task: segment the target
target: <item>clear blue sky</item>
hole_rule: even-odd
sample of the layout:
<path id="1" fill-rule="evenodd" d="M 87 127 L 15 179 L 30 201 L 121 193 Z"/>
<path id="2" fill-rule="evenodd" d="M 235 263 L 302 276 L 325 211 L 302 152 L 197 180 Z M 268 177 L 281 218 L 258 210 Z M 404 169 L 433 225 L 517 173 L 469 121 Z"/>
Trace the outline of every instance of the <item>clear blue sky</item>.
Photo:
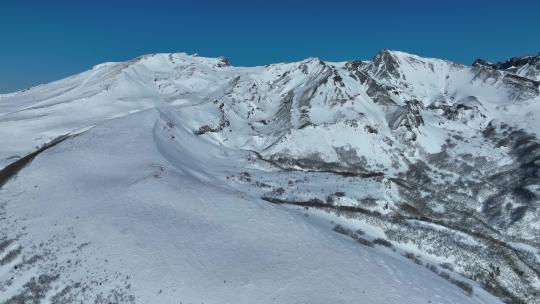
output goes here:
<path id="1" fill-rule="evenodd" d="M 195 52 L 205 56 L 227 56 L 234 65 L 258 65 L 275 62 L 299 60 L 313 55 L 332 61 L 372 58 L 382 48 L 401 50 L 421 55 L 444 58 L 463 63 L 471 63 L 477 56 L 494 61 L 514 56 L 540 52 L 540 0 L 487 1 L 471 0 L 437 1 L 369 0 L 324 0 L 270 0 L 264 1 L 228 0 L 214 1 L 206 0 L 162 1 L 42 0 L 0 0 L 0 92 L 8 92 L 51 81 L 85 70 L 98 63 L 106 61 L 124 61 L 142 54 L 158 52 Z"/>

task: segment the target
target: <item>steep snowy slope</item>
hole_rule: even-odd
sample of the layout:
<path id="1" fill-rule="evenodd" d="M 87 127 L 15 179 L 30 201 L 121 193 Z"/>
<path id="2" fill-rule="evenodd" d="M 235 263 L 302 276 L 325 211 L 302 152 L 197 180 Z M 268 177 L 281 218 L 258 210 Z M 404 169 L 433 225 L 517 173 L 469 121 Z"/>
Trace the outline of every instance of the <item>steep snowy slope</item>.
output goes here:
<path id="1" fill-rule="evenodd" d="M 181 125 L 174 128 L 175 139 L 170 137 L 171 116 L 151 110 L 106 123 L 44 152 L 2 190 L 3 235 L 10 236 L 6 252 L 16 252 L 2 266 L 2 302 L 17 303 L 22 299 L 40 299 L 54 303 L 88 302 L 107 303 L 254 303 L 348 303 L 362 301 L 375 303 L 497 303 L 483 292 L 471 297 L 428 270 L 385 250 L 364 247 L 331 230 L 330 222 L 306 218 L 300 213 L 271 205 L 229 187 L 225 173 L 238 173 L 248 165 L 242 153 L 215 146 L 200 140 Z"/>
<path id="2" fill-rule="evenodd" d="M 469 66 L 384 49 L 371 60 L 330 63 L 314 57 L 298 62 L 252 67 L 234 67 L 224 58 L 205 58 L 181 53 L 146 55 L 127 62 L 101 64 L 82 74 L 20 92 L 0 96 L 0 197 L 2 201 L 3 237 L 0 241 L 0 278 L 5 302 L 33 296 L 59 303 L 80 300 L 155 303 L 172 301 L 213 303 L 288 302 L 348 303 L 363 299 L 371 303 L 497 303 L 486 291 L 509 303 L 540 303 L 540 177 L 540 123 L 536 120 L 540 101 L 540 85 L 533 76 L 485 64 Z M 47 144 L 58 138 L 66 139 L 45 150 Z"/>

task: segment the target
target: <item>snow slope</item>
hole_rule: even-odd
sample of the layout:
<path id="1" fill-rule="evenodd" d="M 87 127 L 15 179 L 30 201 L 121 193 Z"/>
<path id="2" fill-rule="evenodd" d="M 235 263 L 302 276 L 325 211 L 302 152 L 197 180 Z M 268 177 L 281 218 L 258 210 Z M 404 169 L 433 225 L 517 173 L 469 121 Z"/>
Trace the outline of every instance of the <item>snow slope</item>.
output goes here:
<path id="1" fill-rule="evenodd" d="M 96 294 L 108 299 L 148 303 L 271 303 L 348 303 L 360 301 L 374 303 L 488 303 L 488 298 L 467 296 L 461 291 L 429 271 L 381 250 L 365 248 L 338 234 L 330 232 L 329 224 L 318 220 L 305 219 L 303 215 L 278 206 L 269 205 L 255 198 L 229 188 L 218 176 L 226 171 L 238 171 L 246 163 L 226 155 L 227 150 L 199 142 L 191 132 L 179 129 L 175 141 L 164 135 L 158 111 L 151 110 L 108 122 L 43 153 L 3 190 L 4 214 L 20 216 L 8 218 L 9 234 L 21 230 L 13 246 L 22 247 L 21 257 L 10 263 L 22 262 L 22 268 L 5 273 L 10 264 L 2 266 L 4 276 L 16 276 L 2 294 L 3 301 L 23 290 L 28 276 L 60 274 L 46 291 L 45 300 L 50 300 L 60 294 L 62 299 L 92 301 Z M 41 258 L 33 264 L 23 262 L 34 253 Z M 36 249 L 35 244 L 46 244 Z M 61 293 L 71 285 L 69 292 Z"/>
<path id="2" fill-rule="evenodd" d="M 538 303 L 540 292 L 540 263 L 530 248 L 540 249 L 540 215 L 538 209 L 540 150 L 537 138 L 540 131 L 535 115 L 540 99 L 538 82 L 491 66 L 465 66 L 384 49 L 371 61 L 328 63 L 313 57 L 300 62 L 253 67 L 232 67 L 225 58 L 205 58 L 181 53 L 146 55 L 124 63 L 105 63 L 81 74 L 20 92 L 0 96 L 0 182 L 33 151 L 37 156 L 1 186 L 0 301 L 17 303 L 23 299 L 59 303 L 87 302 L 106 303 L 268 303 L 491 303 L 510 302 Z M 65 134 L 69 138 L 41 152 L 40 147 Z"/>

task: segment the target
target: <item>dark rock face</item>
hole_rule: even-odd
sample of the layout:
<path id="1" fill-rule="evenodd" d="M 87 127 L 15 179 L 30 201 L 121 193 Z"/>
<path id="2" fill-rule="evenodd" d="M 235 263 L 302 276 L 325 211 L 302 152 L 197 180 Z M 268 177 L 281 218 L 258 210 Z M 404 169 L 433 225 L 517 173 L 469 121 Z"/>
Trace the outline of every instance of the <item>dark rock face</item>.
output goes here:
<path id="1" fill-rule="evenodd" d="M 494 68 L 495 68 L 496 65 L 489 62 L 483 59 L 477 59 L 473 62 L 472 66 L 478 67 L 479 66 Z"/>
<path id="2" fill-rule="evenodd" d="M 229 59 L 223 56 L 219 57 L 218 56 L 219 62 L 216 66 L 221 68 L 231 66 Z"/>
<path id="3" fill-rule="evenodd" d="M 484 66 L 496 69 L 505 70 L 514 68 L 518 68 L 525 65 L 535 65 L 540 64 L 540 52 L 539 54 L 532 56 L 514 57 L 506 61 L 494 63 L 491 63 L 483 59 L 477 59 L 473 62 L 473 66 Z"/>
<path id="4" fill-rule="evenodd" d="M 526 65 L 536 65 L 540 64 L 540 53 L 534 56 L 514 57 L 504 62 L 500 62 L 493 65 L 495 67 L 494 68 L 507 70 L 508 69 L 517 68 Z"/>
<path id="5" fill-rule="evenodd" d="M 452 104 L 444 103 L 433 104 L 428 107 L 432 109 L 440 109 L 443 111 L 442 115 L 448 119 L 453 121 L 457 121 L 462 120 L 465 122 L 473 120 L 477 118 L 485 118 L 485 116 L 482 112 L 483 107 L 476 97 L 472 96 L 457 101 Z"/>
<path id="6" fill-rule="evenodd" d="M 371 67 L 367 63 L 360 61 L 351 61 L 346 64 L 346 69 L 350 72 L 349 76 L 357 81 L 362 84 L 366 86 L 366 93 L 376 102 L 383 105 L 395 105 L 395 102 L 391 99 L 390 93 L 397 91 L 397 88 L 387 85 L 382 84 L 363 69 Z"/>
<path id="7" fill-rule="evenodd" d="M 423 106 L 421 102 L 417 100 L 411 100 L 406 102 L 405 106 L 398 106 L 393 112 L 389 113 L 388 118 L 389 127 L 394 130 L 398 129 L 400 127 L 405 127 L 407 130 L 412 131 L 424 123 L 423 117 L 420 113 L 421 110 L 423 110 Z"/>
<path id="8" fill-rule="evenodd" d="M 395 57 L 394 57 L 390 51 L 386 50 L 382 50 L 373 60 L 370 69 L 371 73 L 383 79 L 391 79 L 389 78 L 399 79 L 401 76 L 399 63 Z"/>
<path id="9" fill-rule="evenodd" d="M 488 83 L 494 83 L 501 82 L 503 86 L 508 89 L 509 98 L 516 100 L 523 100 L 532 98 L 540 94 L 540 82 L 535 80 L 534 77 L 529 78 L 514 74 L 506 70 L 500 70 L 492 65 L 480 64 L 477 60 L 472 70 L 474 74 L 474 80 L 479 80 Z M 540 78 L 540 69 L 538 74 Z"/>
<path id="10" fill-rule="evenodd" d="M 532 80 L 527 78 L 512 74 L 506 74 L 503 78 L 503 82 L 505 86 L 511 89 L 511 98 L 518 99 L 522 99 L 521 100 L 534 97 L 540 95 L 540 82 Z"/>
<path id="11" fill-rule="evenodd" d="M 505 71 L 526 78 L 534 80 L 540 80 L 540 52 L 536 55 L 528 56 L 514 57 L 506 61 L 499 62 L 495 63 L 491 63 L 487 61 L 482 59 L 478 59 L 474 61 L 473 66 L 480 67 L 485 67 L 497 70 Z"/>

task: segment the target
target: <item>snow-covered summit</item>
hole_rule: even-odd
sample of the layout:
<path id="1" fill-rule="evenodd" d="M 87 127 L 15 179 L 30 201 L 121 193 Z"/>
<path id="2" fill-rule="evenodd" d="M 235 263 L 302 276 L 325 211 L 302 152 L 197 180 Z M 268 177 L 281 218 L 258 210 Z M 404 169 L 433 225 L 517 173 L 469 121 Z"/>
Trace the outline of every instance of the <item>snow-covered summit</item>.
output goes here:
<path id="1" fill-rule="evenodd" d="M 172 299 L 190 302 L 318 302 L 348 303 L 366 296 L 370 303 L 428 302 L 437 303 L 498 303 L 493 295 L 506 301 L 538 303 L 540 288 L 538 248 L 540 229 L 539 133 L 540 88 L 537 81 L 511 69 L 482 63 L 471 66 L 384 49 L 369 61 L 327 62 L 319 58 L 253 67 L 233 67 L 225 57 L 209 58 L 183 53 L 145 55 L 126 62 L 100 64 L 83 73 L 24 91 L 0 96 L 0 186 L 0 210 L 7 223 L 0 230 L 7 236 L 0 240 L 0 278 L 4 301 L 28 296 L 28 284 L 39 284 L 47 299 L 72 297 L 81 301 L 133 301 L 169 303 Z M 343 281 L 327 284 L 335 275 L 342 275 Z M 530 68 L 535 60 L 517 61 Z M 39 274 L 49 278 L 40 283 Z"/>

